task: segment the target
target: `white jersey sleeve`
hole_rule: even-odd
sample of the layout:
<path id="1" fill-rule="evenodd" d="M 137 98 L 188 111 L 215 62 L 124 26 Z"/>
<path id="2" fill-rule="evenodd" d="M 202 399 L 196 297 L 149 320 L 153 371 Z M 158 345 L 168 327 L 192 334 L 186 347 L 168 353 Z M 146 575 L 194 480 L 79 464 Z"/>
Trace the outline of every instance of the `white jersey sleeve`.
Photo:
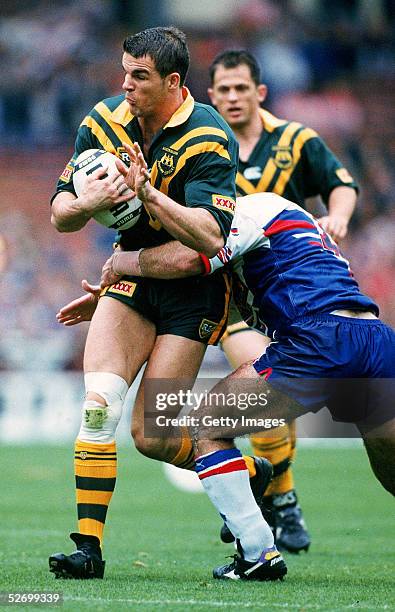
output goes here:
<path id="1" fill-rule="evenodd" d="M 285 209 L 298 207 L 298 206 L 276 194 L 270 193 L 258 193 L 237 199 L 236 209 L 234 218 L 226 244 L 210 261 L 211 273 L 225 265 L 231 261 L 233 262 L 245 253 L 260 247 L 270 248 L 270 240 L 265 236 L 263 228 L 275 217 Z"/>

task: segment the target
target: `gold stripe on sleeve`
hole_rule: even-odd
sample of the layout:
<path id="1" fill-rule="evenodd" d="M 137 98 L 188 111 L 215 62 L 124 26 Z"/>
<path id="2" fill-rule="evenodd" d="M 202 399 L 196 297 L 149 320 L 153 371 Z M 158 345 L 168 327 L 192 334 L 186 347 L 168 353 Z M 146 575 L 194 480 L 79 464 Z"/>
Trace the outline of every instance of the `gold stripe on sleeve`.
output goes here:
<path id="1" fill-rule="evenodd" d="M 230 160 L 229 152 L 220 143 L 214 142 L 202 142 L 188 147 L 182 155 L 178 159 L 175 171 L 168 177 L 163 179 L 159 190 L 166 195 L 167 195 L 170 182 L 186 164 L 187 160 L 194 156 L 208 152 L 215 153 L 224 158 Z"/>
<path id="2" fill-rule="evenodd" d="M 93 134 L 97 138 L 101 145 L 103 149 L 112 153 L 116 155 L 116 150 L 113 144 L 104 131 L 100 125 L 91 117 L 87 116 L 81 124 L 81 126 L 85 125 L 90 128 L 90 129 Z"/>
<path id="3" fill-rule="evenodd" d="M 187 133 L 174 143 L 175 144 L 170 145 L 170 148 L 178 151 L 185 143 L 194 138 L 201 136 L 209 136 L 211 135 L 221 137 L 226 140 L 228 140 L 226 133 L 221 129 L 211 127 L 207 126 L 208 127 L 201 127 L 194 129 Z"/>

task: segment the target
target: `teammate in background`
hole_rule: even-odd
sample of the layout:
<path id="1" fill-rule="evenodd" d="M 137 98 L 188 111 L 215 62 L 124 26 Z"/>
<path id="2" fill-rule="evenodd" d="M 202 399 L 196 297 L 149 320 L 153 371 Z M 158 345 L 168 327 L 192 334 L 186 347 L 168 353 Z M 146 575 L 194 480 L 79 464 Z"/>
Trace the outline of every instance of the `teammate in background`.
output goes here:
<path id="1" fill-rule="evenodd" d="M 281 195 L 305 208 L 306 198 L 319 195 L 328 207 L 328 214 L 320 219 L 321 226 L 336 240 L 344 238 L 357 198 L 357 188 L 353 179 L 315 131 L 300 124 L 279 119 L 260 107 L 267 95 L 267 86 L 261 83 L 259 67 L 254 57 L 245 50 L 229 50 L 216 56 L 210 68 L 211 87 L 208 91 L 211 101 L 232 129 L 239 143 L 240 155 L 236 184 L 238 196 L 269 191 Z M 310 540 L 296 494 L 291 466 L 295 455 L 295 423 L 280 429 L 276 435 L 254 434 L 251 439 L 254 454 L 268 458 L 274 466 L 274 479 L 265 494 L 265 502 L 279 548 L 296 553 L 309 548 Z M 246 361 L 262 354 L 270 340 L 264 335 L 252 330 L 232 302 L 227 331 L 220 342 L 232 367 L 236 368 Z M 224 525 L 220 537 L 227 542 L 233 540 L 232 536 Z"/>
<path id="2" fill-rule="evenodd" d="M 238 199 L 234 221 L 225 247 L 211 260 L 177 243 L 142 250 L 138 253 L 116 252 L 103 266 L 102 283 L 112 282 L 126 273 L 137 273 L 160 278 L 169 278 L 193 274 L 212 273 L 231 261 L 242 281 L 247 283 L 255 301 L 240 305 L 244 308 L 253 306 L 258 314 L 257 325 L 266 327 L 275 339 L 260 357 L 243 365 L 211 390 L 214 397 L 228 397 L 236 391 L 263 393 L 270 398 L 266 406 L 255 407 L 252 416 L 264 418 L 284 418 L 287 422 L 307 412 L 327 406 L 335 420 L 355 422 L 361 433 L 373 471 L 385 489 L 395 496 L 395 417 L 394 413 L 395 377 L 395 333 L 377 318 L 378 309 L 375 303 L 361 292 L 336 244 L 311 215 L 295 204 L 275 194 L 261 193 Z M 203 416 L 214 418 L 227 413 L 226 405 L 214 404 L 200 408 L 194 415 L 203 427 L 193 427 L 191 433 L 197 453 L 195 468 L 206 492 L 236 539 L 238 552 L 232 563 L 214 569 L 213 576 L 218 579 L 267 580 L 281 579 L 287 572 L 285 563 L 273 543 L 273 537 L 251 492 L 246 464 L 233 442 L 234 429 L 206 428 Z M 92 292 L 63 307 L 57 319 L 65 324 L 74 324 L 91 317 L 97 303 L 93 288 L 86 287 Z"/>
<path id="3" fill-rule="evenodd" d="M 124 71 L 123 94 L 99 102 L 83 120 L 78 130 L 74 154 L 60 178 L 52 202 L 52 223 L 61 232 L 79 231 L 94 214 L 127 200 L 125 178 L 119 171 L 106 176 L 106 168 L 92 173 L 80 197 L 76 196 L 72 179 L 74 161 L 82 151 L 92 148 L 100 148 L 115 154 L 125 161 L 133 154 L 132 143 L 138 141 L 151 170 L 152 194 L 162 193 L 161 207 L 152 216 L 147 206 L 135 226 L 121 233 L 119 241 L 122 249 L 127 250 L 163 244 L 175 238 L 208 256 L 214 255 L 223 244 L 229 231 L 234 207 L 238 147 L 230 128 L 211 106 L 196 103 L 183 84 L 190 61 L 184 34 L 175 28 L 157 27 L 126 37 L 123 46 L 122 66 Z M 228 275 L 220 273 L 206 278 L 185 278 L 166 282 L 125 276 L 122 283 L 107 288 L 99 303 L 89 329 L 84 358 L 86 397 L 83 407 L 81 427 L 75 444 L 75 473 L 79 532 L 70 535 L 78 549 L 71 555 L 56 553 L 49 558 L 50 569 L 57 577 L 76 578 L 103 578 L 104 570 L 101 548 L 105 518 L 115 485 L 117 460 L 115 434 L 128 388 L 144 364 L 146 368 L 137 395 L 132 418 L 132 433 L 136 447 L 145 455 L 185 467 L 194 466 L 194 453 L 189 438 L 161 440 L 144 438 L 143 426 L 144 382 L 147 378 L 184 379 L 194 382 L 207 345 L 216 343 L 225 327 L 229 297 Z M 133 163 L 127 176 L 133 185 Z M 177 225 L 168 213 L 177 213 Z"/>

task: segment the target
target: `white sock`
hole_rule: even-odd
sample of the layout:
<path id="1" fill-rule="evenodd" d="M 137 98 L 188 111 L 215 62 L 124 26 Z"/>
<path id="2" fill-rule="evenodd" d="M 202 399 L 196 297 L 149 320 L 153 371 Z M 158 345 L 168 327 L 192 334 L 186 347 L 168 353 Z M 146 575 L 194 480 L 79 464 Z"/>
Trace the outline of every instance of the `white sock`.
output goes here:
<path id="1" fill-rule="evenodd" d="M 249 474 L 244 460 L 239 450 L 234 448 L 225 450 L 216 451 L 197 458 L 195 469 L 208 496 L 235 537 L 239 540 L 243 550 L 244 558 L 248 561 L 257 561 L 265 548 L 270 548 L 275 544 L 271 529 L 264 519 L 252 493 L 249 480 Z"/>

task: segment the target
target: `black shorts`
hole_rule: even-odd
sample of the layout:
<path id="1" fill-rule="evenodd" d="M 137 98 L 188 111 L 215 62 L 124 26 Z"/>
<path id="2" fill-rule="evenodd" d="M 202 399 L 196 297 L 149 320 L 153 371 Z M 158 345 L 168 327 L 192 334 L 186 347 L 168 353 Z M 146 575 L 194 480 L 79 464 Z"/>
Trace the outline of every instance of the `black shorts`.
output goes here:
<path id="1" fill-rule="evenodd" d="M 220 271 L 208 276 L 190 277 L 185 279 L 167 280 L 161 280 L 129 276 L 125 276 L 119 281 L 103 290 L 101 296 L 112 297 L 125 303 L 156 325 L 157 335 L 172 334 L 212 345 L 217 343 L 226 329 L 230 296 L 230 279 L 226 273 Z"/>

